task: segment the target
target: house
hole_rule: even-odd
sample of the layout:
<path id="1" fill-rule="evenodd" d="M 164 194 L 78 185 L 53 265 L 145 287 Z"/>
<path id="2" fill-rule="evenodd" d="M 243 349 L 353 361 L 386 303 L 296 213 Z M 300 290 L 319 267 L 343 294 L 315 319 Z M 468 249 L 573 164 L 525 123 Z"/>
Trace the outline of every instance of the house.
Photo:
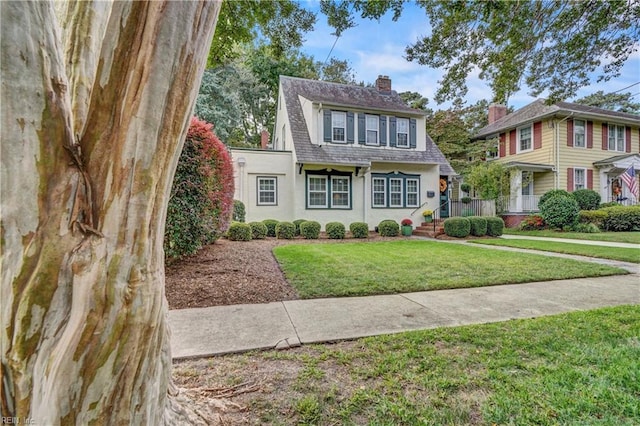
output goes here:
<path id="1" fill-rule="evenodd" d="M 449 181 L 456 174 L 425 130 L 425 112 L 408 107 L 391 87 L 391 80 L 386 76 L 378 77 L 375 88 L 280 76 L 276 121 L 272 137 L 264 134 L 261 149 L 231 148 L 235 171 L 236 198 L 245 204 L 247 221 L 259 221 L 270 218 L 285 221 L 300 219 L 315 220 L 324 225 L 335 220 L 348 226 L 351 222 L 366 222 L 372 230 L 384 219 L 401 220 L 408 217 L 419 224 L 423 209 L 438 210 L 443 218 L 448 216 Z"/>
<path id="2" fill-rule="evenodd" d="M 637 200 L 620 179 L 620 175 L 631 166 L 640 171 L 640 115 L 612 111 L 573 103 L 561 102 L 549 105 L 543 100 L 538 100 L 508 115 L 505 105 L 490 105 L 488 113 L 489 124 L 477 133 L 473 139 L 495 139 L 495 149 L 487 154 L 487 160 L 502 162 L 512 170 L 511 177 L 510 194 L 501 205 L 506 212 L 504 217 L 508 226 L 517 224 L 525 215 L 538 211 L 539 196 L 552 189 L 564 189 L 571 192 L 584 188 L 593 189 L 601 195 L 602 202 L 623 201 L 628 204 L 638 204 Z"/>

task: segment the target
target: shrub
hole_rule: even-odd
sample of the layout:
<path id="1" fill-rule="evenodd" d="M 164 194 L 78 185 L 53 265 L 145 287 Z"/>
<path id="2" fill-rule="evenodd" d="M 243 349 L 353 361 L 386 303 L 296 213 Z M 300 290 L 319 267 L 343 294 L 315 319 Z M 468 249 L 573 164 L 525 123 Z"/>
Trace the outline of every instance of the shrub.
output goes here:
<path id="1" fill-rule="evenodd" d="M 620 204 L 614 201 L 609 202 L 603 203 L 599 205 L 599 209 L 603 209 L 609 207 L 616 207 L 620 205 Z"/>
<path id="2" fill-rule="evenodd" d="M 293 239 L 295 236 L 295 225 L 291 222 L 282 221 L 284 222 L 280 222 L 276 225 L 275 232 L 277 239 Z"/>
<path id="3" fill-rule="evenodd" d="M 245 206 L 243 202 L 238 200 L 234 200 L 233 203 L 233 209 L 232 220 L 234 221 L 241 222 L 245 222 L 246 216 L 246 211 Z"/>
<path id="4" fill-rule="evenodd" d="M 399 226 L 397 222 L 393 220 L 384 220 L 379 223 L 378 227 L 378 231 L 381 236 L 390 237 L 394 237 L 399 235 Z"/>
<path id="5" fill-rule="evenodd" d="M 544 204 L 540 206 L 540 214 L 543 218 L 545 222 L 550 228 L 561 229 L 566 226 L 571 227 L 577 223 L 579 212 L 578 204 L 574 198 L 570 196 L 565 196 L 561 194 L 547 198 Z"/>
<path id="6" fill-rule="evenodd" d="M 607 231 L 625 232 L 628 231 L 640 231 L 640 206 L 636 205 L 637 206 L 619 206 L 601 209 L 607 213 L 606 217 L 603 221 L 603 229 Z"/>
<path id="7" fill-rule="evenodd" d="M 236 241 L 250 241 L 252 238 L 252 229 L 250 225 L 245 223 L 239 222 L 233 222 L 230 226 L 227 233 L 229 240 Z"/>
<path id="8" fill-rule="evenodd" d="M 495 237 L 502 235 L 504 230 L 505 225 L 503 219 L 499 217 L 487 217 L 487 235 Z"/>
<path id="9" fill-rule="evenodd" d="M 466 237 L 470 234 L 471 224 L 469 218 L 459 217 L 452 217 L 454 218 L 449 218 L 444 221 L 444 230 L 446 235 L 453 237 L 462 238 Z"/>
<path id="10" fill-rule="evenodd" d="M 305 221 L 300 224 L 300 232 L 303 237 L 307 239 L 315 239 L 319 238 L 321 227 L 320 223 L 313 221 Z"/>
<path id="11" fill-rule="evenodd" d="M 296 236 L 299 236 L 300 234 L 300 224 L 306 221 L 306 219 L 297 219 L 293 221 L 293 223 L 295 226 L 295 232 Z"/>
<path id="12" fill-rule="evenodd" d="M 602 227 L 603 223 L 609 213 L 603 209 L 597 210 L 581 210 L 579 213 L 579 223 L 590 223 L 595 225 L 598 227 Z"/>
<path id="13" fill-rule="evenodd" d="M 252 234 L 252 239 L 265 239 L 267 235 L 267 229 L 266 225 L 262 222 L 250 222 L 249 224 L 251 228 Z"/>
<path id="14" fill-rule="evenodd" d="M 464 204 L 468 204 L 471 203 L 472 199 L 471 197 L 466 196 L 461 198 L 461 202 Z"/>
<path id="15" fill-rule="evenodd" d="M 345 239 L 346 230 L 345 225 L 339 222 L 330 222 L 325 225 L 325 230 L 328 238 L 333 239 Z"/>
<path id="16" fill-rule="evenodd" d="M 460 187 L 461 191 L 463 191 L 465 193 L 469 193 L 471 189 L 471 185 L 467 183 L 462 183 Z"/>
<path id="17" fill-rule="evenodd" d="M 573 192 L 572 194 L 574 198 L 577 202 L 580 210 L 594 210 L 598 209 L 601 199 L 601 197 L 599 193 L 591 189 L 580 189 Z"/>
<path id="18" fill-rule="evenodd" d="M 487 231 L 487 222 L 486 218 L 479 216 L 472 216 L 468 218 L 470 225 L 470 234 L 474 236 L 482 236 L 486 235 Z"/>
<path id="19" fill-rule="evenodd" d="M 527 231 L 530 230 L 543 230 L 546 226 L 544 220 L 541 215 L 535 214 L 527 216 L 519 225 L 518 229 Z"/>
<path id="20" fill-rule="evenodd" d="M 538 208 L 541 210 L 546 201 L 552 197 L 556 196 L 560 196 L 572 198 L 572 194 L 568 192 L 569 191 L 557 189 L 559 190 L 552 190 L 548 191 L 542 195 L 538 203 Z"/>
<path id="21" fill-rule="evenodd" d="M 275 237 L 276 235 L 276 226 L 280 222 L 274 219 L 266 219 L 262 221 L 265 225 L 267 228 L 267 236 L 270 237 Z"/>
<path id="22" fill-rule="evenodd" d="M 601 231 L 598 226 L 597 226 L 593 223 L 579 223 L 574 226 L 572 230 L 575 232 L 586 233 L 596 233 L 601 232 Z"/>
<path id="23" fill-rule="evenodd" d="M 353 238 L 368 238 L 369 235 L 368 224 L 363 222 L 354 222 L 350 224 L 349 228 Z"/>
<path id="24" fill-rule="evenodd" d="M 232 162 L 226 147 L 213 133 L 211 124 L 201 121 L 194 117 L 191 122 L 177 166 L 168 203 L 164 240 L 164 249 L 168 259 L 174 259 L 193 253 L 204 244 L 214 241 L 226 232 L 229 227 L 233 210 L 233 199 L 234 187 Z"/>

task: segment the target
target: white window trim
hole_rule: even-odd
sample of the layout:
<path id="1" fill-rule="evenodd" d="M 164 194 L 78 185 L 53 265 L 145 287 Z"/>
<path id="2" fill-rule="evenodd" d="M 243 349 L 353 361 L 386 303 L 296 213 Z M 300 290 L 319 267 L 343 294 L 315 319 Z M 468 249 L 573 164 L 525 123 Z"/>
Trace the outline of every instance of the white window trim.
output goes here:
<path id="1" fill-rule="evenodd" d="M 379 146 L 380 142 L 380 136 L 379 123 L 380 119 L 378 115 L 365 114 L 365 145 L 374 146 Z M 376 139 L 375 143 L 368 141 L 368 137 L 369 131 L 375 131 L 376 135 Z M 370 119 L 375 119 L 376 124 L 374 128 L 369 127 L 369 123 Z"/>
<path id="2" fill-rule="evenodd" d="M 587 146 L 587 124 L 585 120 L 583 120 L 577 119 L 573 121 L 573 147 L 582 148 L 586 148 Z M 583 143 L 582 145 L 578 145 L 576 136 L 579 135 L 577 131 L 578 127 L 581 127 L 583 131 L 582 130 L 583 139 Z M 580 126 L 578 126 L 577 122 L 581 122 L 583 124 Z"/>
<path id="3" fill-rule="evenodd" d="M 410 120 L 407 118 L 402 118 L 398 117 L 397 119 L 396 117 L 396 147 L 407 148 L 411 147 L 410 146 L 410 139 L 409 141 L 410 136 L 409 132 L 410 126 Z M 400 125 L 399 124 L 401 120 L 406 123 L 406 132 L 402 132 L 398 129 L 400 129 Z M 401 144 L 400 141 L 400 135 L 406 135 L 406 144 Z"/>
<path id="4" fill-rule="evenodd" d="M 622 152 L 626 152 L 626 130 L 625 126 L 617 124 L 608 124 L 608 137 L 607 146 L 609 151 Z M 616 129 L 618 128 L 622 128 L 622 140 L 621 138 L 622 149 L 617 149 L 620 142 L 617 138 L 617 131 L 612 132 L 612 127 Z M 615 145 L 614 149 L 611 149 L 611 142 L 610 144 L 612 134 L 616 135 L 614 139 L 614 143 Z"/>
<path id="5" fill-rule="evenodd" d="M 332 200 L 331 205 L 332 209 L 351 209 L 351 187 L 350 183 L 351 181 L 348 176 L 330 176 L 331 187 L 329 189 L 330 195 Z M 343 194 L 347 194 L 347 205 L 334 205 L 333 200 L 333 193 Z M 334 179 L 347 180 L 347 191 L 334 191 Z"/>
<path id="6" fill-rule="evenodd" d="M 405 199 L 406 207 L 418 207 L 419 205 L 419 201 L 420 187 L 420 183 L 419 179 L 415 178 L 407 178 L 406 180 L 405 178 L 406 190 Z M 409 187 L 408 182 L 412 181 L 416 183 L 416 188 L 415 192 L 411 192 L 409 191 Z M 416 196 L 416 202 L 415 204 L 411 204 L 408 202 L 409 198 L 409 194 L 415 194 Z"/>
<path id="7" fill-rule="evenodd" d="M 277 199 L 278 201 L 277 194 L 278 194 L 277 189 L 277 177 L 263 176 L 257 176 L 257 205 L 262 206 L 272 206 L 277 205 Z M 261 181 L 266 181 L 269 180 L 273 182 L 274 190 L 263 190 L 260 188 L 261 184 Z M 270 193 L 273 192 L 274 196 L 274 202 L 265 202 L 261 201 L 261 194 L 266 193 Z"/>
<path id="8" fill-rule="evenodd" d="M 405 202 L 404 193 L 404 180 L 406 179 L 400 178 L 389 178 L 389 207 L 394 208 L 399 208 L 404 207 Z M 400 191 L 392 191 L 392 181 L 400 181 Z M 392 204 L 392 195 L 400 193 L 400 204 Z"/>
<path id="9" fill-rule="evenodd" d="M 372 206 L 375 207 L 383 207 L 381 208 L 387 207 L 387 178 L 379 177 L 373 177 L 372 180 Z M 381 193 L 384 195 L 383 198 L 383 203 L 381 204 L 376 204 L 375 201 L 375 194 L 377 193 Z M 382 181 L 383 185 L 383 191 L 376 191 L 375 186 L 375 181 L 377 180 Z"/>
<path id="10" fill-rule="evenodd" d="M 574 173 L 573 180 L 573 191 L 575 191 L 581 189 L 586 189 L 587 187 L 587 169 L 585 168 L 579 168 L 579 167 L 573 169 L 573 175 Z M 578 188 L 577 185 L 578 183 L 577 174 L 578 170 L 583 172 L 583 179 L 582 188 Z"/>
<path id="11" fill-rule="evenodd" d="M 338 143 L 347 144 L 347 113 L 342 111 L 331 111 L 331 139 L 333 143 Z M 334 134 L 334 129 L 343 129 L 344 140 L 338 140 L 334 138 L 335 132 Z M 343 117 L 344 127 L 336 126 L 334 124 L 334 117 L 339 115 Z"/>
<path id="12" fill-rule="evenodd" d="M 517 134 L 516 143 L 516 153 L 518 154 L 533 151 L 533 137 L 534 139 L 533 125 L 528 125 L 530 126 L 526 126 L 518 127 L 516 130 L 516 136 Z M 531 129 L 530 130 L 530 148 L 525 149 L 521 149 L 521 130 L 525 129 L 527 128 Z"/>
<path id="13" fill-rule="evenodd" d="M 329 176 L 325 175 L 307 175 L 307 209 L 319 209 L 328 208 L 329 190 Z M 323 179 L 325 182 L 325 187 L 324 196 L 325 200 L 323 205 L 311 205 L 311 193 L 319 193 L 322 191 L 312 191 L 310 185 L 310 179 L 315 178 Z"/>

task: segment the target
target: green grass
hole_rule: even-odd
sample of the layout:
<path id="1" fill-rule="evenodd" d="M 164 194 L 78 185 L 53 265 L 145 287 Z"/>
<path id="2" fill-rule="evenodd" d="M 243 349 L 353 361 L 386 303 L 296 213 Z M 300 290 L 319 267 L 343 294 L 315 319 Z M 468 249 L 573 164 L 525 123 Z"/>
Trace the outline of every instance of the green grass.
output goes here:
<path id="1" fill-rule="evenodd" d="M 472 243 L 488 245 L 512 247 L 578 255 L 599 258 L 617 260 L 634 263 L 640 263 L 640 249 L 599 246 L 571 243 L 520 239 L 485 239 L 481 240 L 471 240 Z"/>
<path id="2" fill-rule="evenodd" d="M 220 375 L 236 370 L 244 375 L 243 380 L 255 379 L 255 371 L 233 366 L 237 359 L 250 359 L 250 365 L 261 369 L 262 390 L 242 402 L 252 407 L 248 414 L 261 419 L 261 424 L 358 425 L 581 425 L 640 425 L 640 305 L 577 312 L 528 320 L 518 320 L 489 324 L 437 329 L 374 337 L 333 344 L 307 346 L 287 351 L 270 351 L 224 357 Z M 309 363 L 324 374 L 304 374 Z"/>
<path id="3" fill-rule="evenodd" d="M 275 248 L 274 253 L 288 280 L 298 291 L 301 298 L 311 298 L 341 296 L 358 296 L 453 288 L 472 287 L 581 277 L 610 275 L 628 273 L 622 269 L 596 264 L 530 254 L 500 251 L 474 246 L 428 241 L 403 241 L 388 242 L 321 244 L 292 244 Z"/>
<path id="4" fill-rule="evenodd" d="M 568 232 L 548 230 L 532 231 L 521 231 L 509 228 L 504 228 L 504 234 L 543 237 L 562 238 L 588 240 L 595 241 L 601 241 L 618 242 L 640 244 L 640 232 L 611 232 L 589 233 Z"/>

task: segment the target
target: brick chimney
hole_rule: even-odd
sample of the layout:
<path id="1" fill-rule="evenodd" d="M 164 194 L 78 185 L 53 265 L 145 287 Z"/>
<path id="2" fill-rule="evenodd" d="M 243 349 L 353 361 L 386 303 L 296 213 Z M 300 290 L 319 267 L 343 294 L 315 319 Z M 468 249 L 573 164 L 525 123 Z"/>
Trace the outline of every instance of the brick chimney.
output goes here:
<path id="1" fill-rule="evenodd" d="M 391 88 L 391 80 L 389 76 L 383 75 L 379 75 L 376 81 L 376 86 L 377 90 L 383 93 L 390 93 L 392 89 Z"/>
<path id="2" fill-rule="evenodd" d="M 506 105 L 500 104 L 490 104 L 488 108 L 488 124 L 491 124 L 507 115 L 507 109 Z"/>
<path id="3" fill-rule="evenodd" d="M 261 149 L 266 150 L 268 146 L 270 136 L 268 131 L 266 130 L 262 130 L 261 135 Z"/>

